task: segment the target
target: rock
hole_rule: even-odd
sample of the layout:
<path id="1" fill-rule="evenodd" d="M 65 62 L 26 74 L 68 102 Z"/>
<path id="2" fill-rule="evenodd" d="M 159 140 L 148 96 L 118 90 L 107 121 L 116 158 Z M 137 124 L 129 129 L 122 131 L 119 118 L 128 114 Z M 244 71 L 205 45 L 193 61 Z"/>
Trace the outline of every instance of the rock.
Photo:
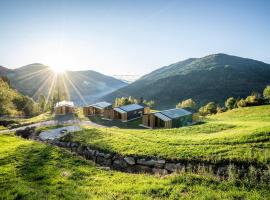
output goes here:
<path id="1" fill-rule="evenodd" d="M 140 165 L 136 165 L 136 170 L 139 172 L 148 173 L 152 173 L 152 168 L 147 166 Z"/>
<path id="2" fill-rule="evenodd" d="M 112 164 L 112 160 L 111 159 L 107 159 L 103 157 L 97 156 L 96 159 L 96 163 L 100 165 L 110 166 Z"/>
<path id="3" fill-rule="evenodd" d="M 96 156 L 102 157 L 106 159 L 112 158 L 113 157 L 112 154 L 106 153 L 108 154 L 97 151 L 96 154 Z"/>
<path id="4" fill-rule="evenodd" d="M 17 130 L 15 134 L 18 136 L 22 137 L 26 139 L 28 139 L 34 136 L 35 132 L 35 127 L 26 127 L 25 129 L 21 130 Z"/>
<path id="5" fill-rule="evenodd" d="M 124 157 L 125 162 L 129 164 L 130 165 L 135 165 L 135 159 L 132 157 Z"/>
<path id="6" fill-rule="evenodd" d="M 177 170 L 177 165 L 174 163 L 166 163 L 165 165 L 165 169 L 166 169 L 172 172 L 176 172 Z"/>
<path id="7" fill-rule="evenodd" d="M 167 171 L 175 172 L 179 172 L 183 170 L 184 168 L 185 170 L 185 165 L 184 165 L 180 163 L 174 164 L 176 163 L 166 163 L 165 165 L 165 169 L 169 170 Z"/>
<path id="8" fill-rule="evenodd" d="M 164 160 L 157 160 L 154 166 L 157 168 L 164 168 L 166 161 Z"/>
<path id="9" fill-rule="evenodd" d="M 121 158 L 115 158 L 115 159 L 112 164 L 112 167 L 117 170 L 124 171 L 126 171 L 128 166 L 128 164 Z"/>
<path id="10" fill-rule="evenodd" d="M 76 148 L 80 145 L 79 144 L 75 142 L 71 142 L 70 147 L 72 148 Z"/>
<path id="11" fill-rule="evenodd" d="M 163 175 L 167 175 L 168 173 L 169 172 L 165 169 L 153 168 L 152 171 L 154 174 Z"/>
<path id="12" fill-rule="evenodd" d="M 137 162 L 138 164 L 148 166 L 154 166 L 157 162 L 156 161 L 152 159 L 150 160 L 142 159 L 138 159 Z"/>
<path id="13" fill-rule="evenodd" d="M 85 151 L 85 146 L 84 145 L 80 145 L 77 149 L 77 153 L 80 155 L 83 155 L 84 149 Z"/>
<path id="14" fill-rule="evenodd" d="M 84 157 L 87 159 L 89 159 L 95 161 L 96 159 L 96 151 L 91 149 L 88 148 L 90 147 L 86 147 L 86 148 L 83 152 Z"/>

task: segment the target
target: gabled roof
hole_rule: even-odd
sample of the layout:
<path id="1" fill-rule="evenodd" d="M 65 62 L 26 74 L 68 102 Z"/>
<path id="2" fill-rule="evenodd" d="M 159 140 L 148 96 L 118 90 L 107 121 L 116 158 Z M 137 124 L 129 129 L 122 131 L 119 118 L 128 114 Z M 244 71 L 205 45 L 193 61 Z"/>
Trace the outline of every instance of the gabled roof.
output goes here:
<path id="1" fill-rule="evenodd" d="M 122 112 L 120 110 L 124 111 L 125 112 L 135 111 L 136 110 L 143 109 L 144 107 L 138 104 L 131 104 L 123 106 L 116 108 L 113 109 L 117 111 L 118 112 Z"/>
<path id="2" fill-rule="evenodd" d="M 90 105 L 90 106 L 100 109 L 102 109 L 112 106 L 112 104 L 104 101 L 105 102 L 100 102 Z"/>
<path id="3" fill-rule="evenodd" d="M 122 114 L 126 113 L 127 112 L 119 108 L 114 108 L 114 110 Z"/>
<path id="4" fill-rule="evenodd" d="M 177 109 L 173 109 L 161 111 L 158 113 L 162 113 L 161 114 L 166 116 L 171 119 L 176 119 L 183 116 L 189 115 L 193 114 L 192 113 L 186 110 L 179 108 L 175 108 Z"/>
<path id="5" fill-rule="evenodd" d="M 60 101 L 62 102 L 57 102 L 55 106 L 55 108 L 63 106 L 74 107 L 74 103 L 71 101 Z"/>
<path id="6" fill-rule="evenodd" d="M 164 121 L 170 121 L 171 119 L 159 112 L 155 113 L 154 112 L 154 116 L 155 116 Z"/>

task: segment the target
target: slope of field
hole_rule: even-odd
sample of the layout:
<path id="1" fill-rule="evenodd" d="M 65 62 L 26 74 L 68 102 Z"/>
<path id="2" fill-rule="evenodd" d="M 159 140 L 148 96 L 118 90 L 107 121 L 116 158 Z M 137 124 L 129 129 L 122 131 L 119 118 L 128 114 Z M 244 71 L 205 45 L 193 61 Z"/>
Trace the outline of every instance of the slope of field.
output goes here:
<path id="1" fill-rule="evenodd" d="M 82 143 L 89 144 L 95 148 L 119 153 L 125 155 L 153 156 L 171 159 L 192 159 L 218 161 L 230 160 L 258 164 L 269 164 L 270 158 L 270 105 L 264 106 L 241 108 L 219 114 L 206 118 L 205 123 L 203 124 L 175 129 L 151 130 L 137 130 L 109 128 L 98 128 L 86 127 L 84 131 L 73 133 L 72 141 L 78 141 Z"/>
<path id="2" fill-rule="evenodd" d="M 155 100 L 157 109 L 167 109 L 175 106 L 179 102 L 185 99 L 192 98 L 200 105 L 207 103 L 210 101 L 215 101 L 220 104 L 223 104 L 226 99 L 231 96 L 236 97 L 245 97 L 253 91 L 260 92 L 270 83 L 270 65 L 259 61 L 223 54 L 215 54 L 199 58 L 192 58 L 163 67 L 144 76 L 127 86 L 120 89 L 102 98 L 111 101 L 118 97 L 126 97 L 131 96 L 139 98 L 142 97 L 149 100 Z"/>
<path id="3" fill-rule="evenodd" d="M 65 150 L 48 145 L 23 139 L 16 137 L 12 134 L 1 134 L 0 138 L 0 199 L 107 199 L 184 199 L 217 199 L 267 199 L 270 195 L 268 186 L 249 180 L 244 180 L 240 181 L 232 177 L 223 181 L 206 174 L 197 175 L 188 173 L 163 177 L 141 174 L 128 174 L 112 171 L 106 171 L 98 168 L 91 162 L 86 161 Z"/>

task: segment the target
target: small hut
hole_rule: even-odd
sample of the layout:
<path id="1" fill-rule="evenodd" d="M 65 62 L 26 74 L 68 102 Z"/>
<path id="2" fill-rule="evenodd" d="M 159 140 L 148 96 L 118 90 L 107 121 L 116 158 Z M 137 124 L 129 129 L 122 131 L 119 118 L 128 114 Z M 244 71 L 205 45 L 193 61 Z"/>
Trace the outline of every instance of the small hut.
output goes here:
<path id="1" fill-rule="evenodd" d="M 143 124 L 145 127 L 154 128 L 175 128 L 191 124 L 192 122 L 192 113 L 186 110 L 180 108 L 176 108 L 176 109 L 165 110 L 163 111 L 145 114 L 143 116 Z"/>
<path id="2" fill-rule="evenodd" d="M 103 116 L 105 111 L 108 110 L 112 109 L 112 104 L 107 102 L 99 102 L 85 107 L 83 108 L 83 112 L 85 116 L 91 116 L 98 115 Z"/>
<path id="3" fill-rule="evenodd" d="M 145 107 L 141 105 L 137 104 L 129 104 L 131 105 L 120 106 L 122 107 L 117 107 L 113 109 L 113 119 L 118 120 L 122 120 L 120 121 L 124 122 L 136 119 L 142 117 L 144 113 L 145 109 Z"/>
<path id="4" fill-rule="evenodd" d="M 73 102 L 69 101 L 63 101 L 56 103 L 56 104 L 54 108 L 55 115 L 65 115 L 70 113 L 74 113 L 75 111 L 75 107 Z"/>

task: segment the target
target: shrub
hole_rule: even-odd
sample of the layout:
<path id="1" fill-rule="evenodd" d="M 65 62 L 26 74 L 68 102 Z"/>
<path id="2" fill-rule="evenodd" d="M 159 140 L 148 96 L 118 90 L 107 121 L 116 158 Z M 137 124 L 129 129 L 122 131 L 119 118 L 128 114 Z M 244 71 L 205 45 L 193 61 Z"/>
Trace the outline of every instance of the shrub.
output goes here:
<path id="1" fill-rule="evenodd" d="M 244 99 L 240 99 L 237 103 L 237 106 L 240 107 L 246 107 L 247 105 L 245 100 Z"/>
<path id="2" fill-rule="evenodd" d="M 193 99 L 189 98 L 191 99 L 188 99 L 178 103 L 176 106 L 176 108 L 186 108 L 195 109 L 196 107 L 196 103 Z"/>
<path id="3" fill-rule="evenodd" d="M 236 100 L 232 97 L 231 97 L 227 99 L 225 103 L 225 107 L 229 110 L 236 108 Z"/>

